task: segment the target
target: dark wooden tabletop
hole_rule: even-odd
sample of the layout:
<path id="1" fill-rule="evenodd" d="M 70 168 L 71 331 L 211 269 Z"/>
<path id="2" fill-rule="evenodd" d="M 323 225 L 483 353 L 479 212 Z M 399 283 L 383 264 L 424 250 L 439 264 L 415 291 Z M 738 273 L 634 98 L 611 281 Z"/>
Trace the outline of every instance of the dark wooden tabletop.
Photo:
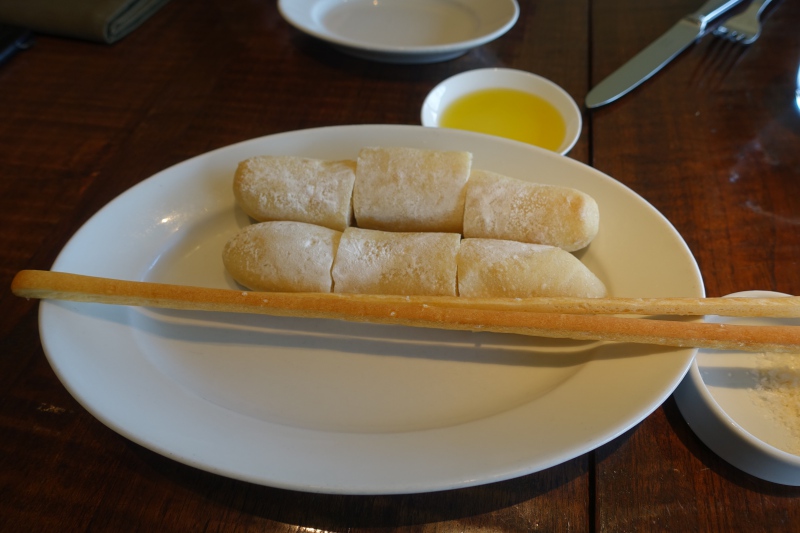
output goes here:
<path id="1" fill-rule="evenodd" d="M 33 47 L 0 66 L 0 244 L 0 332 L 0 531 L 534 531 L 797 531 L 800 526 L 800 489 L 765 482 L 733 468 L 705 447 L 685 423 L 672 398 L 633 429 L 592 452 L 541 472 L 485 486 L 425 494 L 382 496 L 342 496 L 294 492 L 236 481 L 180 464 L 124 439 L 91 416 L 72 398 L 51 369 L 40 346 L 36 302 L 13 297 L 7 289 L 16 271 L 49 268 L 66 241 L 88 218 L 120 193 L 164 168 L 210 150 L 262 135 L 320 126 L 350 124 L 419 124 L 419 108 L 429 89 L 448 76 L 480 67 L 508 67 L 534 72 L 561 84 L 581 105 L 589 89 L 702 2 L 695 0 L 642 2 L 638 0 L 522 1 L 519 22 L 505 35 L 454 60 L 426 65 L 390 65 L 348 57 L 296 31 L 280 17 L 274 1 L 220 0 L 173 0 L 135 32 L 113 46 L 39 34 Z M 569 157 L 592 166 L 627 185 L 655 206 L 681 233 L 699 263 L 709 297 L 758 288 L 800 295 L 800 114 L 795 94 L 800 56 L 800 2 L 778 1 L 770 8 L 760 40 L 748 47 L 730 47 L 708 35 L 637 90 L 609 106 L 583 113 L 584 131 Z"/>

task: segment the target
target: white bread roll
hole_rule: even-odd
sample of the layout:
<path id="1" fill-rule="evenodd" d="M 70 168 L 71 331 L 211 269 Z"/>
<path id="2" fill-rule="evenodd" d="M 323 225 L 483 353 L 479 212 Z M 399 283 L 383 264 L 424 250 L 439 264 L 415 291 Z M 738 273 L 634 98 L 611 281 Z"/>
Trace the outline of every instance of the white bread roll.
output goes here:
<path id="1" fill-rule="evenodd" d="M 463 233 L 465 238 L 490 238 L 556 246 L 567 251 L 575 251 L 588 245 L 597 234 L 599 227 L 599 210 L 595 200 L 583 192 L 570 188 L 532 183 L 477 169 L 472 171 L 467 187 L 465 204 Z"/>
<path id="2" fill-rule="evenodd" d="M 348 228 L 342 235 L 333 268 L 334 293 L 349 293 L 403 295 L 456 296 L 456 259 L 460 242 L 460 235 L 453 233 L 424 233 L 388 232 L 355 228 Z"/>
<path id="3" fill-rule="evenodd" d="M 281 292 L 331 292 L 332 284 L 331 269 L 342 232 L 300 222 L 274 221 L 255 224 L 245 227 L 228 242 L 223 251 L 223 262 L 230 275 L 239 283 L 253 290 Z"/>
<path id="4" fill-rule="evenodd" d="M 352 194 L 355 177 L 355 161 L 329 161 L 290 156 L 259 156 L 240 162 L 235 173 L 233 189 L 238 204 L 244 212 L 257 221 L 276 221 L 280 220 L 304 222 L 342 231 L 353 223 Z"/>
<path id="5" fill-rule="evenodd" d="M 463 239 L 458 255 L 458 290 L 461 297 L 492 298 L 496 297 L 519 298 L 550 296 L 595 298 L 606 296 L 606 287 L 583 263 L 571 254 L 557 247 L 493 239 Z"/>
<path id="6" fill-rule="evenodd" d="M 465 192 L 465 186 L 469 178 L 472 156 L 470 152 L 452 151 L 439 151 L 399 147 L 373 148 L 368 147 L 361 150 L 358 156 L 353 201 L 355 217 L 358 227 L 388 231 L 413 232 L 462 232 Z"/>

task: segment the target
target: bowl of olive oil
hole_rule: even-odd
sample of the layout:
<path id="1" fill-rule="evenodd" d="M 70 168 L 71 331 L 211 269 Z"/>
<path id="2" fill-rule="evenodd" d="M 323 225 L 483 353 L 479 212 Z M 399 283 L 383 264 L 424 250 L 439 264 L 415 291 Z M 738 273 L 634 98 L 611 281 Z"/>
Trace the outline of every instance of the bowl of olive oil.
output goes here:
<path id="1" fill-rule="evenodd" d="M 577 141 L 582 127 L 581 113 L 573 98 L 562 88 L 548 79 L 528 72 L 513 69 L 488 68 L 468 71 L 449 78 L 437 85 L 427 96 L 422 106 L 421 119 L 423 126 L 461 129 L 503 137 L 527 143 L 562 154 L 567 154 Z"/>

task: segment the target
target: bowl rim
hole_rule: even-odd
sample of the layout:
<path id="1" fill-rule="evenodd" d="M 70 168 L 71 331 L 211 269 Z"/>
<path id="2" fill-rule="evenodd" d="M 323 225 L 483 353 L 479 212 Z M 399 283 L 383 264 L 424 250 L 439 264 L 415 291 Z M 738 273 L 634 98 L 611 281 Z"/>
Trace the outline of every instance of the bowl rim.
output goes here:
<path id="1" fill-rule="evenodd" d="M 551 80 L 535 73 L 517 69 L 498 67 L 489 67 L 464 71 L 449 77 L 438 83 L 426 96 L 423 102 L 420 113 L 421 124 L 426 127 L 439 127 L 439 113 L 454 99 L 478 90 L 494 88 L 512 88 L 524 91 L 546 99 L 558 109 L 565 121 L 567 131 L 563 142 L 555 152 L 565 155 L 574 147 L 580 137 L 583 127 L 583 118 L 580 108 L 572 96 L 562 87 Z M 544 87 L 547 91 L 537 91 L 530 88 L 534 86 L 540 88 Z M 448 98 L 447 104 L 442 104 L 443 98 Z M 507 80 L 516 80 L 516 83 L 511 83 Z M 453 96 L 448 96 L 448 89 Z"/>

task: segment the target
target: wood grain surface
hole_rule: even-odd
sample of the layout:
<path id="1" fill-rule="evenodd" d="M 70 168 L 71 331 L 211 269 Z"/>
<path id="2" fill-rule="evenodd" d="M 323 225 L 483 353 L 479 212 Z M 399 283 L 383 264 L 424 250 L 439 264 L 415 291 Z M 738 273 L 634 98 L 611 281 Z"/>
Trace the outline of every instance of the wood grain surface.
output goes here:
<path id="1" fill-rule="evenodd" d="M 796 531 L 800 524 L 800 489 L 767 483 L 736 470 L 707 449 L 689 429 L 671 398 L 637 426 L 595 451 L 539 473 L 469 489 L 400 496 L 335 496 L 294 492 L 232 480 L 182 465 L 130 442 L 91 416 L 63 387 L 46 360 L 38 337 L 37 303 L 12 296 L 7 287 L 21 269 L 48 269 L 72 234 L 111 199 L 160 170 L 209 150 L 270 133 L 341 124 L 419 124 L 419 109 L 427 91 L 449 75 L 481 67 L 509 67 L 535 72 L 563 86 L 581 105 L 589 89 L 702 2 L 685 0 L 642 2 L 635 0 L 520 1 L 520 20 L 505 36 L 452 61 L 423 65 L 383 65 L 346 56 L 290 27 L 280 16 L 274 1 L 220 0 L 173 0 L 135 32 L 113 46 L 39 34 L 33 47 L 0 66 L 0 283 L 0 462 L 0 531 L 760 531 Z M 800 3 L 777 0 L 769 10 L 762 37 L 752 46 L 736 48 L 707 36 L 637 90 L 611 105 L 583 114 L 585 128 L 570 156 L 622 181 L 656 207 L 681 233 L 698 261 L 709 297 L 758 288 L 800 295 L 800 117 L 795 92 L 800 53 Z"/>

